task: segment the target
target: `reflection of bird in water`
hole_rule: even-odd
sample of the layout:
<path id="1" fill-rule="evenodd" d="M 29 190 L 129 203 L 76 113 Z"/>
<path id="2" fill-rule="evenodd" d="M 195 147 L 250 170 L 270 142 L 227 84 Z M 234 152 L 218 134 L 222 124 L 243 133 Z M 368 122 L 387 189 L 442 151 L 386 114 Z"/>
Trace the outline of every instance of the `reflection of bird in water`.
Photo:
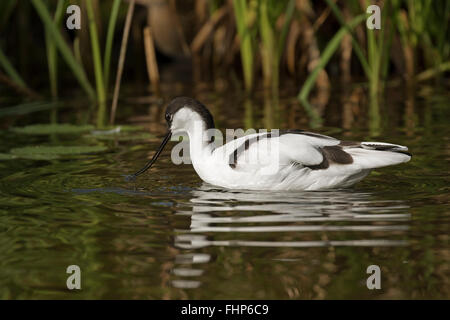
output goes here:
<path id="1" fill-rule="evenodd" d="M 166 109 L 166 115 L 169 131 L 155 155 L 145 167 L 129 177 L 133 179 L 152 166 L 173 134 L 187 131 L 190 145 L 190 157 L 195 170 L 202 180 L 211 184 L 231 189 L 272 190 L 316 190 L 350 186 L 363 179 L 372 169 L 407 162 L 411 157 L 406 146 L 377 142 L 357 142 L 341 141 L 331 137 L 300 130 L 288 130 L 250 134 L 234 140 L 220 147 L 216 147 L 211 137 L 214 133 L 214 121 L 208 109 L 199 102 L 190 98 L 181 97 L 173 100 Z"/>
<path id="2" fill-rule="evenodd" d="M 209 254 L 199 253 L 194 253 L 190 254 L 180 254 L 175 257 L 175 262 L 178 266 L 172 269 L 172 273 L 180 279 L 171 281 L 174 287 L 181 288 L 190 289 L 199 287 L 201 283 L 197 278 L 202 276 L 205 270 L 198 268 L 196 268 L 195 265 L 202 264 L 210 262 L 211 257 Z"/>
<path id="3" fill-rule="evenodd" d="M 211 263 L 212 256 L 201 248 L 208 247 L 242 247 L 279 248 L 279 254 L 271 251 L 274 260 L 287 261 L 297 261 L 296 255 L 290 249 L 288 255 L 283 254 L 282 249 L 347 246 L 352 247 L 370 247 L 403 246 L 408 244 L 406 240 L 399 239 L 409 227 L 405 222 L 410 219 L 410 214 L 404 212 L 410 207 L 402 201 L 378 200 L 370 193 L 347 190 L 306 192 L 240 191 L 217 188 L 206 183 L 198 189 L 192 191 L 192 197 L 186 209 L 178 210 L 177 215 L 190 217 L 189 227 L 184 230 L 176 230 L 175 246 L 180 249 L 186 249 L 190 253 L 180 253 L 175 260 L 176 267 L 172 271 L 175 277 L 171 284 L 175 287 L 187 289 L 200 287 L 204 275 L 204 265 Z M 296 251 L 301 256 L 305 251 Z M 336 241 L 335 234 L 340 234 Z"/>
<path id="4" fill-rule="evenodd" d="M 409 207 L 402 202 L 374 200 L 371 194 L 346 190 L 311 192 L 284 192 L 244 191 L 222 190 L 206 184 L 199 189 L 193 191 L 192 205 L 192 211 L 180 211 L 176 214 L 191 216 L 190 228 L 177 236 L 176 241 L 176 246 L 187 248 L 200 247 L 212 245 L 225 246 L 267 246 L 282 247 L 353 246 L 378 246 L 401 245 L 407 244 L 402 240 L 378 239 L 368 239 L 329 241 L 274 241 L 270 242 L 264 241 L 231 240 L 221 241 L 208 240 L 206 236 L 200 233 L 258 233 L 286 233 L 295 232 L 295 236 L 300 236 L 306 232 L 360 232 L 373 236 L 372 232 L 393 232 L 404 231 L 408 229 L 407 225 L 398 224 L 399 221 L 406 221 L 410 219 L 410 215 L 403 212 Z M 234 211 L 240 215 L 233 215 Z"/>

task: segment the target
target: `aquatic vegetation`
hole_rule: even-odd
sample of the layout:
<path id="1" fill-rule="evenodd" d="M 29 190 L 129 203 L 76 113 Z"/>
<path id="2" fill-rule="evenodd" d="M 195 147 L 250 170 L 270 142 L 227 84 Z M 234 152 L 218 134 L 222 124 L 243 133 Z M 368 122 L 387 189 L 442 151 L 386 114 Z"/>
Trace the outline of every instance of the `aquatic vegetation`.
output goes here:
<path id="1" fill-rule="evenodd" d="M 22 134 L 35 135 L 63 134 L 78 134 L 88 132 L 94 129 L 94 125 L 83 125 L 61 124 L 36 124 L 23 127 L 13 127 L 9 129 L 16 133 Z"/>
<path id="2" fill-rule="evenodd" d="M 57 159 L 61 156 L 68 156 L 99 153 L 107 151 L 109 147 L 103 146 L 30 146 L 26 147 L 16 148 L 10 150 L 11 154 L 20 158 L 36 160 L 50 160 Z"/>
<path id="3" fill-rule="evenodd" d="M 243 70 L 245 87 L 247 91 L 251 91 L 253 87 L 253 61 L 254 59 L 253 54 L 254 49 L 253 48 L 251 33 L 252 35 L 252 29 L 256 14 L 255 1 L 251 1 L 249 6 L 247 6 L 247 1 L 233 0 L 233 6 L 235 14 L 238 33 L 240 38 L 240 49 L 242 65 Z"/>
<path id="4" fill-rule="evenodd" d="M 45 35 L 45 39 L 47 48 L 47 58 L 50 84 L 51 94 L 54 99 L 58 97 L 58 57 L 55 42 L 46 27 Z M 62 19 L 66 1 L 58 1 L 54 16 L 54 21 L 55 25 L 60 25 Z"/>
<path id="5" fill-rule="evenodd" d="M 88 137 L 91 137 L 96 139 L 100 141 L 120 141 L 118 142 L 130 141 L 147 140 L 156 138 L 156 136 L 152 134 L 144 132 L 140 133 L 124 133 L 104 134 L 88 135 Z"/>
<path id="6" fill-rule="evenodd" d="M 321 120 L 315 109 L 309 104 L 308 100 L 308 96 L 313 87 L 316 80 L 319 72 L 323 69 L 331 58 L 331 57 L 338 48 L 341 41 L 344 35 L 351 31 L 352 27 L 353 28 L 364 20 L 366 16 L 364 15 L 360 15 L 352 20 L 349 24 L 342 27 L 330 41 L 327 46 L 324 50 L 318 63 L 316 67 L 306 80 L 298 96 L 299 100 L 305 107 L 312 120 L 311 123 L 312 127 L 320 126 Z"/>
<path id="7" fill-rule="evenodd" d="M 131 132 L 144 131 L 145 129 L 144 127 L 136 125 L 121 125 L 119 126 L 106 126 L 101 130 L 95 130 L 91 131 L 91 134 L 96 135 L 102 135 L 115 134 L 122 133 L 127 132 L 125 133 Z"/>
<path id="8" fill-rule="evenodd" d="M 113 41 L 114 37 L 114 33 L 117 21 L 121 0 L 114 0 L 111 11 L 110 19 L 109 20 L 107 33 L 106 40 L 103 62 L 104 63 L 103 70 L 104 73 L 103 78 L 105 82 L 105 91 L 108 92 L 108 86 L 109 82 L 110 70 L 112 50 Z"/>
<path id="9" fill-rule="evenodd" d="M 31 102 L 29 103 L 25 103 L 19 104 L 14 106 L 4 107 L 0 109 L 0 118 L 3 117 L 23 115 L 44 110 L 54 109 L 60 106 L 57 102 Z"/>
<path id="10" fill-rule="evenodd" d="M 0 153 L 0 161 L 8 160 L 12 160 L 17 159 L 17 156 L 12 154 L 10 154 Z"/>
<path id="11" fill-rule="evenodd" d="M 82 65 L 77 61 L 73 53 L 67 44 L 57 26 L 51 17 L 47 7 L 41 0 L 31 0 L 42 21 L 45 26 L 46 30 L 53 40 L 56 46 L 59 50 L 65 61 L 68 65 L 79 82 L 82 87 L 91 99 L 94 99 L 95 95 L 95 92 L 90 83 L 87 77 Z"/>
<path id="12" fill-rule="evenodd" d="M 87 14 L 89 21 L 89 32 L 90 36 L 96 86 L 96 90 L 93 89 L 87 77 L 86 72 L 81 62 L 82 58 L 80 52 L 78 38 L 75 38 L 73 45 L 74 50 L 72 51 L 67 44 L 59 28 L 65 3 L 67 3 L 63 0 L 59 0 L 56 7 L 54 20 L 52 20 L 47 6 L 40 0 L 33 0 L 33 4 L 43 23 L 45 25 L 47 45 L 47 55 L 52 96 L 57 97 L 57 55 L 55 47 L 59 49 L 59 51 L 77 79 L 90 98 L 93 100 L 96 94 L 98 107 L 97 118 L 97 126 L 101 127 L 105 125 L 106 115 L 106 107 L 108 84 L 110 69 L 114 31 L 119 11 L 120 1 L 116 0 L 113 2 L 112 9 L 109 21 L 103 64 L 99 40 L 99 34 L 96 23 L 95 13 L 92 0 L 85 0 Z"/>
<path id="13" fill-rule="evenodd" d="M 99 106 L 99 110 L 97 118 L 97 127 L 103 127 L 105 120 L 105 109 L 106 97 L 102 66 L 101 56 L 98 35 L 92 2 L 91 0 L 86 0 L 86 7 L 88 15 L 90 36 L 91 41 L 92 55 L 94 62 L 94 72 L 96 81 L 97 93 L 97 99 Z"/>
<path id="14" fill-rule="evenodd" d="M 136 1 L 132 0 L 128 7 L 124 29 L 122 37 L 120 52 L 118 64 L 115 84 L 113 98 L 110 115 L 110 124 L 114 123 L 117 107 L 119 95 L 120 88 L 124 66 L 126 53 L 132 17 L 134 12 L 135 2 Z"/>
<path id="15" fill-rule="evenodd" d="M 290 0 L 287 4 L 282 1 L 272 1 L 266 0 L 259 3 L 259 24 L 261 39 L 261 48 L 262 64 L 264 80 L 264 86 L 267 88 L 271 88 L 274 93 L 276 93 L 279 86 L 280 60 L 285 47 L 285 43 L 290 24 L 294 14 L 295 2 L 294 0 Z M 277 30 L 277 20 L 282 13 L 284 21 L 281 30 Z"/>
<path id="16" fill-rule="evenodd" d="M 155 138 L 155 135 L 145 132 L 144 127 L 127 125 L 114 127 L 106 127 L 105 130 L 93 130 L 96 128 L 92 125 L 77 125 L 52 123 L 50 124 L 35 124 L 23 127 L 12 127 L 8 130 L 18 134 L 31 135 L 76 135 L 85 134 L 85 137 L 101 141 L 128 141 L 147 140 Z"/>
<path id="17" fill-rule="evenodd" d="M 32 10 L 19 14 L 21 4 L 14 0 L 6 0 L 0 4 L 0 26 L 5 26 L 20 15 L 26 15 L 27 20 L 39 18 L 44 27 L 43 38 L 46 44 L 45 52 L 32 58 L 35 65 L 43 62 L 38 57 L 45 56 L 47 60 L 50 97 L 60 97 L 60 84 L 70 72 L 88 97 L 97 104 L 96 127 L 105 126 L 107 117 L 106 105 L 111 94 L 111 65 L 118 65 L 109 122 L 114 124 L 122 74 L 130 70 L 132 75 L 140 79 L 146 63 L 152 85 L 151 95 L 160 95 L 160 80 L 157 63 L 166 63 L 155 58 L 155 50 L 175 59 L 184 58 L 186 63 L 192 62 L 194 81 L 199 84 L 209 81 L 212 77 L 244 89 L 249 98 L 259 89 L 271 92 L 269 98 L 275 101 L 279 91 L 287 82 L 298 87 L 297 98 L 310 117 L 310 125 L 314 127 L 323 124 L 323 108 L 328 103 L 330 87 L 340 80 L 343 84 L 364 79 L 363 87 L 371 102 L 367 115 L 368 122 L 374 135 L 381 129 L 379 99 L 388 82 L 392 85 L 405 83 L 411 87 L 417 82 L 439 79 L 450 70 L 449 16 L 450 8 L 448 1 L 413 0 L 396 0 L 377 3 L 381 10 L 381 30 L 367 29 L 363 21 L 370 15 L 365 11 L 372 2 L 355 0 L 344 1 L 272 0 L 194 1 L 195 6 L 190 6 L 181 1 L 161 1 L 161 6 L 157 8 L 144 1 L 130 1 L 128 5 L 122 5 L 120 0 L 107 1 L 81 0 L 72 2 L 81 6 L 86 18 L 82 30 L 69 31 L 62 27 L 67 0 L 52 1 L 31 0 Z M 4 83 L 26 98 L 36 99 L 41 95 L 31 88 L 39 82 L 22 73 L 22 60 L 14 58 L 20 49 L 3 40 L 0 44 L 0 82 Z M 129 35 L 133 44 L 135 57 L 124 59 Z M 62 69 L 58 63 L 59 55 L 69 68 Z M 122 45 L 115 41 L 117 33 L 122 33 Z M 161 35 L 167 28 L 168 18 L 173 29 Z M 142 25 L 143 16 L 147 16 L 147 25 Z M 118 25 L 125 25 L 120 31 Z"/>

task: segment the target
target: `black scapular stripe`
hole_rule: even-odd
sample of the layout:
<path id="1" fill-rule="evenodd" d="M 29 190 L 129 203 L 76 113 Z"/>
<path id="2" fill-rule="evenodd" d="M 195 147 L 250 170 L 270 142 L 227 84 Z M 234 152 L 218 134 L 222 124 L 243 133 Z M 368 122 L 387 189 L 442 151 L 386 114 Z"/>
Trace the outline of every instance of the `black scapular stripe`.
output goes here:
<path id="1" fill-rule="evenodd" d="M 266 134 L 255 136 L 257 137 L 246 138 L 244 142 L 240 145 L 230 154 L 229 161 L 229 166 L 234 169 L 236 168 L 237 160 L 240 155 L 244 152 L 249 149 L 251 145 L 255 142 L 258 142 L 259 140 L 272 137 L 272 133 L 264 133 Z"/>

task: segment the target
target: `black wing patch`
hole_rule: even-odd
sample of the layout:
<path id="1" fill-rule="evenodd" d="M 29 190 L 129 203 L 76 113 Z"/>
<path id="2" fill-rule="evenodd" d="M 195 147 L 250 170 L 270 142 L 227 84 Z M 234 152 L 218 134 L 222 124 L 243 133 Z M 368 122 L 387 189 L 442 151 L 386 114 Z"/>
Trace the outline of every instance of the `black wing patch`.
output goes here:
<path id="1" fill-rule="evenodd" d="M 327 146 L 317 149 L 322 153 L 323 159 L 321 163 L 317 165 L 305 166 L 313 170 L 327 169 L 332 163 L 346 165 L 344 164 L 349 164 L 353 163 L 353 159 L 351 155 L 343 150 L 339 145 L 335 146 Z"/>

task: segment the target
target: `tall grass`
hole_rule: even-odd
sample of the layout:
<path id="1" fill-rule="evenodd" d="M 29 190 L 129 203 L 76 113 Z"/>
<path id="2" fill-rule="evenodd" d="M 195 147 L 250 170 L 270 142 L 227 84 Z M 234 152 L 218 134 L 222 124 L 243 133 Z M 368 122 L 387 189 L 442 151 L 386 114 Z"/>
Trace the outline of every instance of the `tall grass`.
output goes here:
<path id="1" fill-rule="evenodd" d="M 32 3 L 36 10 L 45 28 L 45 35 L 47 47 L 47 55 L 51 93 L 55 98 L 58 94 L 57 53 L 56 48 L 58 50 L 78 81 L 80 85 L 85 91 L 91 100 L 97 101 L 98 108 L 97 117 L 97 126 L 102 127 L 106 121 L 106 103 L 110 70 L 114 33 L 120 6 L 120 0 L 113 0 L 106 38 L 104 57 L 102 63 L 102 55 L 99 40 L 99 33 L 97 28 L 92 0 L 85 0 L 88 19 L 89 33 L 92 51 L 91 56 L 93 61 L 96 89 L 94 90 L 87 76 L 82 63 L 82 57 L 80 50 L 78 37 L 76 37 L 73 44 L 73 52 L 64 38 L 63 34 L 59 27 L 65 8 L 66 0 L 59 0 L 55 10 L 54 18 L 52 19 L 48 8 L 42 0 L 32 0 Z"/>
<path id="2" fill-rule="evenodd" d="M 114 0 L 111 11 L 110 19 L 109 20 L 107 33 L 106 40 L 104 58 L 104 64 L 103 69 L 104 71 L 105 91 L 108 92 L 109 81 L 110 71 L 111 59 L 113 39 L 114 37 L 114 32 L 117 21 L 121 0 Z"/>
<path id="3" fill-rule="evenodd" d="M 283 54 L 285 42 L 291 20 L 294 14 L 295 0 L 251 0 L 247 2 L 246 0 L 233 0 L 233 6 L 237 30 L 240 41 L 240 52 L 245 88 L 248 93 L 254 88 L 255 56 L 260 52 L 261 56 L 264 86 L 267 88 L 271 88 L 274 93 L 278 89 L 279 83 L 280 60 Z M 283 15 L 284 22 L 281 30 L 278 30 L 276 24 L 280 15 Z"/>
<path id="4" fill-rule="evenodd" d="M 237 0 L 233 0 L 233 5 L 235 16 L 237 29 L 240 40 L 240 50 L 243 72 L 245 88 L 248 93 L 253 89 L 253 77 L 254 69 L 253 65 L 254 57 L 254 50 L 252 40 L 252 30 L 254 22 L 256 18 L 255 5 L 256 1 L 250 1 L 250 6 L 247 5 L 247 1 Z"/>
<path id="5" fill-rule="evenodd" d="M 42 21 L 50 37 L 51 37 L 59 51 L 83 89 L 84 89 L 90 99 L 95 100 L 95 92 L 89 81 L 83 68 L 77 61 L 74 56 L 71 50 L 65 41 L 57 26 L 51 17 L 47 7 L 45 5 L 41 0 L 31 0 L 31 1 Z"/>
<path id="6" fill-rule="evenodd" d="M 115 86 L 113 95 L 113 99 L 111 107 L 110 118 L 110 125 L 114 124 L 117 107 L 121 82 L 122 75 L 124 66 L 128 41 L 131 25 L 132 18 L 134 13 L 135 4 L 135 0 L 131 0 L 128 6 L 127 12 L 122 38 L 119 58 L 116 77 Z"/>
<path id="7" fill-rule="evenodd" d="M 298 95 L 299 100 L 305 108 L 311 119 L 311 127 L 317 127 L 321 125 L 322 121 L 318 113 L 308 101 L 308 96 L 312 89 L 319 73 L 328 63 L 332 56 L 336 51 L 338 49 L 343 37 L 366 18 L 365 13 L 356 17 L 351 21 L 340 28 L 339 30 L 328 43 L 326 47 L 323 51 L 318 64 L 311 74 L 308 77 L 304 83 Z"/>
<path id="8" fill-rule="evenodd" d="M 381 14 L 382 19 L 381 23 L 382 27 L 380 31 L 373 29 L 366 28 L 367 49 L 366 47 L 367 56 L 364 55 L 363 50 L 357 41 L 350 24 L 345 21 L 342 12 L 332 0 L 326 0 L 328 5 L 341 25 L 352 35 L 352 44 L 359 61 L 363 69 L 368 82 L 369 94 L 369 125 L 372 135 L 376 135 L 379 133 L 380 125 L 380 120 L 378 99 L 378 95 L 383 86 L 380 85 L 381 83 L 382 70 L 386 71 L 388 61 L 387 56 L 390 44 L 385 42 L 385 31 L 387 27 L 386 22 L 387 12 Z M 365 4 L 366 9 L 371 3 L 366 0 Z M 387 65 L 382 65 L 383 63 Z"/>
<path id="9" fill-rule="evenodd" d="M 93 5 L 92 4 L 92 0 L 86 0 L 86 8 L 88 16 L 89 22 L 89 27 L 93 60 L 94 64 L 94 72 L 96 81 L 98 101 L 100 103 L 105 103 L 105 91 L 103 75 L 101 52 L 99 43 L 98 34 L 94 13 Z"/>
<path id="10" fill-rule="evenodd" d="M 49 74 L 50 89 L 52 97 L 55 99 L 58 95 L 58 62 L 57 49 L 54 41 L 50 34 L 49 30 L 45 27 L 45 35 L 47 54 L 47 59 Z M 61 22 L 66 2 L 65 0 L 60 0 L 57 2 L 57 6 L 55 10 L 54 21 L 55 25 L 59 26 Z"/>
<path id="11" fill-rule="evenodd" d="M 94 72 L 96 83 L 98 107 L 97 122 L 97 127 L 102 127 L 105 125 L 106 113 L 106 101 L 105 84 L 104 82 L 100 48 L 97 29 L 92 2 L 92 0 L 86 0 L 86 6 L 89 22 L 89 27 L 93 60 L 94 64 Z"/>
<path id="12" fill-rule="evenodd" d="M 13 65 L 8 58 L 4 53 L 0 47 L 0 65 L 6 72 L 11 79 L 19 85 L 23 87 L 27 86 L 25 82 L 14 67 Z"/>
<path id="13" fill-rule="evenodd" d="M 262 0 L 259 4 L 259 26 L 261 41 L 261 45 L 262 65 L 264 77 L 265 87 L 271 88 L 273 92 L 277 92 L 279 85 L 280 61 L 284 50 L 287 33 L 294 13 L 295 4 L 294 0 L 285 1 L 267 0 Z M 281 30 L 277 30 L 276 24 L 278 19 L 282 13 L 284 21 Z"/>
<path id="14" fill-rule="evenodd" d="M 212 0 L 198 3 L 203 5 L 201 23 L 195 26 L 199 41 L 192 41 L 195 46 L 195 57 L 211 69 L 222 68 L 221 72 L 210 72 L 216 75 L 241 68 L 245 92 L 250 93 L 260 85 L 264 91 L 270 91 L 273 95 L 266 95 L 270 100 L 275 96 L 287 77 L 300 88 L 297 97 L 308 114 L 314 127 L 322 124 L 320 107 L 308 98 L 317 86 L 317 94 L 323 88 L 321 78 L 332 78 L 332 71 L 345 68 L 334 62 L 345 58 L 338 52 L 341 46 L 351 47 L 346 57 L 347 73 L 355 79 L 364 79 L 364 86 L 370 99 L 369 119 L 373 134 L 380 130 L 380 112 L 377 99 L 383 91 L 388 79 L 394 78 L 398 82 L 404 81 L 413 86 L 416 81 L 424 81 L 434 78 L 439 79 L 439 75 L 450 70 L 450 1 L 413 0 L 393 0 L 381 2 L 382 30 L 368 30 L 362 24 L 366 16 L 366 7 L 374 2 L 367 0 L 336 1 L 332 0 Z M 99 1 L 100 11 L 108 12 L 107 27 L 97 28 L 92 0 L 85 0 L 88 23 L 91 52 L 82 52 L 79 33 L 75 33 L 75 40 L 71 43 L 65 29 L 60 27 L 68 1 L 30 0 L 44 26 L 51 97 L 57 97 L 62 68 L 58 70 L 58 59 L 62 59 L 88 97 L 98 104 L 98 126 L 104 125 L 106 110 L 104 106 L 109 95 L 114 37 L 117 23 L 122 23 L 121 0 Z M 13 66 L 18 60 L 11 58 L 16 54 L 14 46 L 2 39 L 0 45 L 0 68 L 17 86 L 26 88 L 26 74 L 22 75 L 16 70 L 23 70 L 22 65 Z M 0 4 L 0 28 L 4 27 L 13 15 L 19 16 L 17 0 L 2 0 Z M 85 69 L 82 61 L 93 61 L 93 71 Z M 106 30 L 104 47 L 100 43 L 101 36 L 98 30 Z M 189 34 L 193 24 L 185 23 L 186 31 L 179 34 Z M 115 92 L 113 105 L 117 105 L 118 92 Z M 155 44 L 165 40 L 155 36 Z M 123 60 L 126 46 L 121 49 Z M 136 4 L 142 10 L 143 1 Z M 189 16 L 190 12 L 175 12 Z M 110 116 L 114 118 L 115 110 L 114 106 Z M 176 6 L 186 11 L 187 6 Z M 143 33 L 133 31 L 132 36 Z M 120 83 L 120 71 L 116 76 Z M 95 80 L 95 88 L 90 84 Z"/>

